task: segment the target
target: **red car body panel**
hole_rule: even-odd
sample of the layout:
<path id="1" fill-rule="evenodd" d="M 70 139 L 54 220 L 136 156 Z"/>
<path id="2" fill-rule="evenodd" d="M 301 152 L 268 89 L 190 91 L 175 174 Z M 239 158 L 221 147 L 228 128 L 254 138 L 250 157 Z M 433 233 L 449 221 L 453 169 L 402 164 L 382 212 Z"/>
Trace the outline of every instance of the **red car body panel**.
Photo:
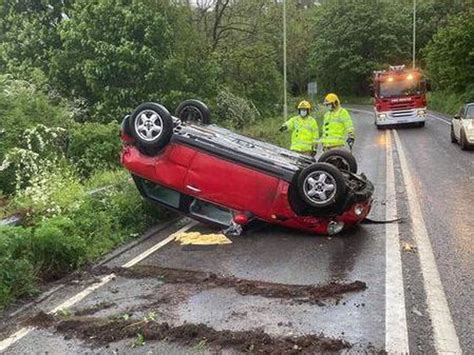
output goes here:
<path id="1" fill-rule="evenodd" d="M 366 217 L 370 210 L 372 199 L 349 206 L 342 214 L 335 216 L 299 216 L 293 210 L 289 201 L 289 194 L 290 182 L 262 171 L 213 155 L 208 152 L 171 141 L 157 156 L 148 156 L 143 154 L 134 146 L 126 144 L 132 142 L 126 135 L 122 140 L 126 143 L 121 153 L 121 163 L 133 174 L 181 193 L 234 211 L 234 216 L 244 213 L 264 221 L 288 227 L 307 231 L 318 234 L 328 234 L 328 223 L 342 221 L 345 229 L 359 223 Z M 356 205 L 359 210 L 359 214 L 355 213 Z"/>

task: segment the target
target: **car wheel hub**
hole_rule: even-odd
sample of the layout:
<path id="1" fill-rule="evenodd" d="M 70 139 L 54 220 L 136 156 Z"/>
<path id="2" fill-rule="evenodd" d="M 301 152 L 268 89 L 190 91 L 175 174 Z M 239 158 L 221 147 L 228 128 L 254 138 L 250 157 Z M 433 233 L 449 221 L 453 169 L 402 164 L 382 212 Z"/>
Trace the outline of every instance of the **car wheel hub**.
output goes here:
<path id="1" fill-rule="evenodd" d="M 154 111 L 150 110 L 144 110 L 139 113 L 135 121 L 135 129 L 140 139 L 148 142 L 155 141 L 161 134 L 163 130 L 163 119 L 159 114 Z"/>
<path id="2" fill-rule="evenodd" d="M 312 201 L 317 204 L 321 204 L 325 203 L 330 200 L 335 196 L 336 192 L 336 183 L 334 178 L 330 175 L 325 172 L 316 171 L 312 173 L 305 179 L 304 188 L 305 195 Z"/>

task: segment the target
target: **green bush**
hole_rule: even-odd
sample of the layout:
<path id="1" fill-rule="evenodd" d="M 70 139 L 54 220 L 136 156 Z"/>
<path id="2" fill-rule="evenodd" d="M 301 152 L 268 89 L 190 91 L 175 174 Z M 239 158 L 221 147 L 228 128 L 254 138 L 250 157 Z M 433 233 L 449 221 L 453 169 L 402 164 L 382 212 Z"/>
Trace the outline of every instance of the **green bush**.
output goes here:
<path id="1" fill-rule="evenodd" d="M 68 158 L 73 162 L 82 177 L 89 177 L 96 171 L 104 170 L 119 167 L 119 155 L 121 144 L 118 136 L 119 126 L 115 123 L 103 124 L 91 122 L 75 125 L 70 132 L 70 141 L 67 153 Z"/>
<path id="2" fill-rule="evenodd" d="M 443 113 L 447 114 L 452 115 L 459 112 L 460 107 L 469 99 L 469 94 L 459 94 L 447 91 L 435 91 L 429 93 L 428 100 L 428 108 Z"/>
<path id="3" fill-rule="evenodd" d="M 8 75 L 0 75 L 0 166 L 2 166 L 7 155 L 12 149 L 28 150 L 37 153 L 41 150 L 44 156 L 54 152 L 49 148 L 53 147 L 56 153 L 60 145 L 60 136 L 61 128 L 66 128 L 71 125 L 74 111 L 72 106 L 64 100 L 48 96 L 35 85 L 26 81 L 14 80 Z M 0 191 L 9 194 L 13 193 L 16 186 L 16 170 L 13 166 L 8 169 L 0 169 Z M 20 160 L 24 159 L 20 156 Z"/>
<path id="4" fill-rule="evenodd" d="M 245 125 L 249 125 L 255 121 L 261 115 L 255 106 L 251 101 L 233 94 L 227 89 L 225 88 L 218 93 L 216 100 L 216 114 L 219 120 L 232 127 L 241 128 Z"/>
<path id="5" fill-rule="evenodd" d="M 26 212 L 25 219 L 25 223 L 34 224 L 45 218 L 69 213 L 80 206 L 86 195 L 86 190 L 72 170 L 70 166 L 53 165 L 48 169 L 39 171 L 30 179 L 30 185 L 18 191 L 11 201 L 12 206 L 17 210 Z"/>
<path id="6" fill-rule="evenodd" d="M 36 277 L 34 265 L 29 259 L 29 251 L 31 250 L 29 246 L 31 239 L 31 230 L 27 228 L 17 227 L 10 227 L 4 226 L 0 228 L 0 311 L 12 300 L 16 298 L 32 295 L 36 292 Z"/>
<path id="7" fill-rule="evenodd" d="M 31 258 L 33 263 L 39 272 L 43 279 L 54 279 L 66 273 L 79 267 L 86 261 L 87 249 L 88 247 L 85 241 L 80 235 L 81 231 L 77 229 L 75 224 L 71 219 L 62 216 L 58 216 L 42 221 L 34 231 L 31 243 Z"/>
<path id="8" fill-rule="evenodd" d="M 0 131 L 3 131 L 0 141 L 0 160 L 3 158 L 8 150 L 15 147 L 26 147 L 24 136 L 26 130 L 35 126 L 41 124 L 47 127 L 68 127 L 72 122 L 72 110 L 70 105 L 60 99 L 59 101 L 49 97 L 40 90 L 34 84 L 19 80 L 13 80 L 9 75 L 0 75 Z"/>

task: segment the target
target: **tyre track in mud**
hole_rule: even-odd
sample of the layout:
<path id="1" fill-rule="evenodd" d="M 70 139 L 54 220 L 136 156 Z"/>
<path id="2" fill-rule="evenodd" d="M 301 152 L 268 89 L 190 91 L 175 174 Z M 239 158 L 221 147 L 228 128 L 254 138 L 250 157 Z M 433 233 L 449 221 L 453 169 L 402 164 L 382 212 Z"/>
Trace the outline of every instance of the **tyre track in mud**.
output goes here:
<path id="1" fill-rule="evenodd" d="M 361 281 L 345 282 L 337 282 L 333 281 L 323 285 L 292 285 L 243 279 L 236 277 L 226 277 L 210 272 L 161 267 L 153 265 L 138 265 L 131 268 L 117 268 L 99 267 L 93 271 L 96 276 L 113 273 L 118 276 L 134 279 L 145 278 L 158 278 L 165 283 L 176 284 L 193 284 L 198 286 L 203 289 L 216 288 L 232 288 L 241 295 L 245 296 L 249 295 L 273 298 L 289 299 L 299 303 L 309 303 L 324 306 L 323 300 L 330 299 L 335 300 L 337 304 L 345 293 L 364 291 L 367 287 L 366 283 Z"/>

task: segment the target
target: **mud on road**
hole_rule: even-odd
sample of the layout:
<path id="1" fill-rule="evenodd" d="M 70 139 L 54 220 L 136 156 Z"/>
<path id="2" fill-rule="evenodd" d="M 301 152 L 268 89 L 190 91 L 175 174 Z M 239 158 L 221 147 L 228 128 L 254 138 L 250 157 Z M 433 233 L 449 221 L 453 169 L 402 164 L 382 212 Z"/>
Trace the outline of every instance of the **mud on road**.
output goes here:
<path id="1" fill-rule="evenodd" d="M 43 313 L 39 313 L 29 320 L 28 325 L 40 328 L 52 328 L 57 332 L 67 337 L 76 337 L 95 346 L 104 345 L 124 339 L 136 337 L 140 335 L 144 341 L 154 340 L 165 341 L 193 347 L 199 344 L 204 344 L 211 350 L 233 349 L 242 352 L 250 352 L 266 354 L 284 353 L 288 354 L 297 353 L 332 352 L 350 348 L 350 344 L 342 340 L 327 338 L 322 335 L 309 335 L 293 337 L 272 337 L 261 330 L 243 331 L 216 330 L 203 324 L 184 324 L 177 326 L 173 326 L 165 322 L 161 323 L 156 321 L 147 319 L 139 320 L 112 319 L 76 316 L 68 317 L 53 316 Z"/>
<path id="2" fill-rule="evenodd" d="M 109 267 L 101 266 L 81 275 L 82 282 L 90 284 L 90 277 L 95 278 L 114 273 L 118 279 L 151 281 L 161 283 L 160 292 L 141 297 L 144 303 L 121 309 L 118 304 L 112 300 L 106 300 L 73 309 L 64 310 L 52 315 L 41 311 L 26 319 L 22 324 L 51 332 L 65 339 L 78 339 L 92 348 L 107 347 L 111 344 L 128 339 L 131 345 L 138 336 L 143 341 L 159 341 L 176 344 L 189 348 L 204 347 L 209 351 L 219 353 L 225 349 L 246 353 L 279 354 L 330 352 L 339 352 L 352 347 L 349 341 L 319 334 L 270 334 L 259 328 L 244 330 L 215 329 L 209 325 L 177 320 L 170 316 L 168 310 L 183 302 L 189 295 L 212 289 L 232 289 L 242 296 L 257 296 L 291 302 L 322 306 L 327 305 L 322 301 L 331 301 L 337 303 L 348 293 L 364 291 L 368 286 L 363 282 L 358 281 L 343 283 L 333 282 L 323 285 L 292 285 L 243 279 L 236 277 L 221 276 L 216 273 L 164 267 L 152 265 L 139 265 L 131 268 Z M 249 315 L 235 312 L 234 316 L 246 317 Z M 287 322 L 284 327 L 291 327 L 291 322 Z"/>
<path id="3" fill-rule="evenodd" d="M 120 276 L 128 278 L 160 278 L 164 283 L 179 284 L 187 283 L 199 285 L 199 287 L 208 289 L 217 287 L 224 288 L 232 288 L 242 295 L 250 295 L 274 298 L 289 299 L 299 303 L 309 303 L 324 306 L 323 300 L 332 299 L 338 302 L 344 293 L 362 291 L 367 288 L 366 282 L 356 281 L 348 283 L 343 283 L 334 281 L 327 284 L 318 286 L 308 285 L 292 285 L 243 279 L 235 277 L 222 277 L 215 273 L 209 272 L 168 268 L 151 265 L 138 265 L 131 268 L 112 268 L 104 267 L 98 268 L 93 272 L 97 275 L 103 275 L 113 273 Z"/>

